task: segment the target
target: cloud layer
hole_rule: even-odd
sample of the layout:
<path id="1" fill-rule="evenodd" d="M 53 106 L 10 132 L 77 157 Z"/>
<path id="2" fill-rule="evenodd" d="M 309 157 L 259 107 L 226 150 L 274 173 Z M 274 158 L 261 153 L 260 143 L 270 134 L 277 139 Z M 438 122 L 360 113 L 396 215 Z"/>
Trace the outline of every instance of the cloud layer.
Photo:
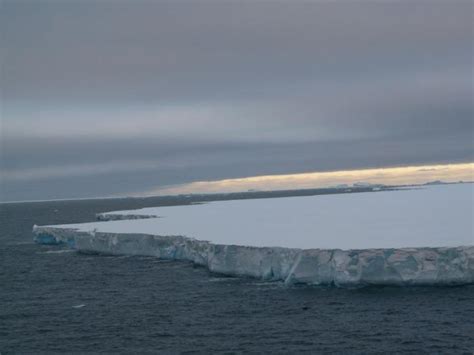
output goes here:
<path id="1" fill-rule="evenodd" d="M 474 161 L 472 55 L 473 5 L 471 1 L 329 2 L 184 2 L 10 1 L 2 1 L 0 16 L 2 71 L 1 95 L 2 141 L 0 162 L 2 170 L 1 200 L 64 197 L 79 197 L 147 191 L 159 186 L 257 175 L 470 161 Z"/>

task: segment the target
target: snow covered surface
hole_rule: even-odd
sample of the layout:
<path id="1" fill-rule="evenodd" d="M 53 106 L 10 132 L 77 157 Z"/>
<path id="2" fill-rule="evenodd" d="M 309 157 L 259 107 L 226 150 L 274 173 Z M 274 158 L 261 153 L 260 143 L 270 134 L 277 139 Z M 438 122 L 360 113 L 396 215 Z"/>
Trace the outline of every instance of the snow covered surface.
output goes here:
<path id="1" fill-rule="evenodd" d="M 160 216 L 156 218 L 125 220 L 56 226 L 62 228 L 73 228 L 83 231 L 93 231 L 109 233 L 134 233 L 167 236 L 183 236 L 211 242 L 215 244 L 267 247 L 341 249 L 428 247 L 452 247 L 474 245 L 473 219 L 474 183 L 430 186 L 407 190 L 344 194 L 245 200 L 222 201 L 196 205 L 149 208 L 127 211 L 120 211 L 103 214 L 103 218 L 122 218 L 142 216 Z"/>
<path id="2" fill-rule="evenodd" d="M 287 284 L 300 283 L 316 285 L 334 285 L 344 287 L 358 287 L 366 285 L 455 285 L 474 283 L 473 188 L 473 184 L 431 186 L 421 189 L 321 196 L 214 202 L 202 205 L 165 207 L 109 213 L 98 217 L 114 221 L 80 224 L 34 227 L 35 241 L 44 244 L 67 244 L 78 251 L 122 255 L 147 255 L 165 259 L 189 261 L 206 267 L 211 271 L 229 275 L 248 276 L 269 280 L 281 280 Z M 115 220 L 121 218 L 132 218 L 128 220 Z M 149 218 L 156 215 L 160 218 Z"/>

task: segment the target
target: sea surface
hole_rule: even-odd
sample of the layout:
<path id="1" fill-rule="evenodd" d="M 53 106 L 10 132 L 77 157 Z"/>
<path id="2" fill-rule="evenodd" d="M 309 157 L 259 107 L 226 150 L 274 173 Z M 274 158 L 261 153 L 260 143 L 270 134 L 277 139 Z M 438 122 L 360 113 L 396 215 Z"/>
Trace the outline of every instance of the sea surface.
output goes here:
<path id="1" fill-rule="evenodd" d="M 189 263 L 162 261 L 152 257 L 129 257 L 80 254 L 62 247 L 33 244 L 32 225 L 72 223 L 94 221 L 97 212 L 186 203 L 190 200 L 156 198 L 152 199 L 120 199 L 0 204 L 0 353 L 133 353 L 263 353 L 413 353 L 472 354 L 474 350 L 474 286 L 397 288 L 393 287 L 375 287 L 356 289 L 299 286 L 287 287 L 279 283 L 242 278 L 223 277 Z"/>

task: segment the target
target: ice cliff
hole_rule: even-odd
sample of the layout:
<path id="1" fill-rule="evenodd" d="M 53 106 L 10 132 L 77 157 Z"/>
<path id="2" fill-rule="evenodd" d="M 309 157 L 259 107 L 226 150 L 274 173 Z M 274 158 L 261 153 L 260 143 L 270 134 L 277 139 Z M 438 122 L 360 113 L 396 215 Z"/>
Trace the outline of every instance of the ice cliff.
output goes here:
<path id="1" fill-rule="evenodd" d="M 301 249 L 274 247 L 254 247 L 231 245 L 221 245 L 179 236 L 162 236 L 143 234 L 129 234 L 94 232 L 85 232 L 72 229 L 45 227 L 34 228 L 35 239 L 39 243 L 65 243 L 81 252 L 120 255 L 144 255 L 173 260 L 189 261 L 206 267 L 213 272 L 229 275 L 257 277 L 266 280 L 283 281 L 288 284 L 299 283 L 315 285 L 335 285 L 344 287 L 370 285 L 453 285 L 474 283 L 474 246 L 464 247 L 344 250 L 336 249 Z"/>
<path id="2" fill-rule="evenodd" d="M 80 252 L 122 255 L 146 255 L 166 259 L 188 261 L 207 267 L 210 271 L 229 275 L 248 276 L 268 280 L 283 281 L 288 284 L 298 283 L 347 287 L 370 285 L 454 285 L 474 283 L 473 184 L 426 187 L 422 189 L 352 194 L 270 199 L 223 201 L 197 205 L 162 207 L 104 213 L 97 216 L 102 222 L 51 226 L 35 226 L 33 232 L 38 243 L 45 244 L 65 243 Z"/>

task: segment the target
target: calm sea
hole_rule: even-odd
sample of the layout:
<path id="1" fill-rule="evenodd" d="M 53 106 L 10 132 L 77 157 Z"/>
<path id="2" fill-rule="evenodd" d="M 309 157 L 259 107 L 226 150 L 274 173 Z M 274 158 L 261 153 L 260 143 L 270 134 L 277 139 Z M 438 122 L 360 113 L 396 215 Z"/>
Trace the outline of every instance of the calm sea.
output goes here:
<path id="1" fill-rule="evenodd" d="M 33 225 L 94 221 L 96 212 L 125 209 L 181 202 L 162 199 L 121 199 L 114 200 L 64 201 L 0 205 L 0 353 L 99 353 L 215 352 L 294 353 L 304 352 L 319 353 L 329 352 L 348 353 L 474 353 L 474 286 L 442 288 L 406 288 L 384 287 L 348 290 L 344 289 L 312 287 L 285 287 L 280 283 L 268 283 L 257 280 L 222 277 L 188 263 L 161 261 L 155 258 L 88 255 L 79 254 L 60 247 L 41 246 L 33 243 L 31 231 Z"/>

